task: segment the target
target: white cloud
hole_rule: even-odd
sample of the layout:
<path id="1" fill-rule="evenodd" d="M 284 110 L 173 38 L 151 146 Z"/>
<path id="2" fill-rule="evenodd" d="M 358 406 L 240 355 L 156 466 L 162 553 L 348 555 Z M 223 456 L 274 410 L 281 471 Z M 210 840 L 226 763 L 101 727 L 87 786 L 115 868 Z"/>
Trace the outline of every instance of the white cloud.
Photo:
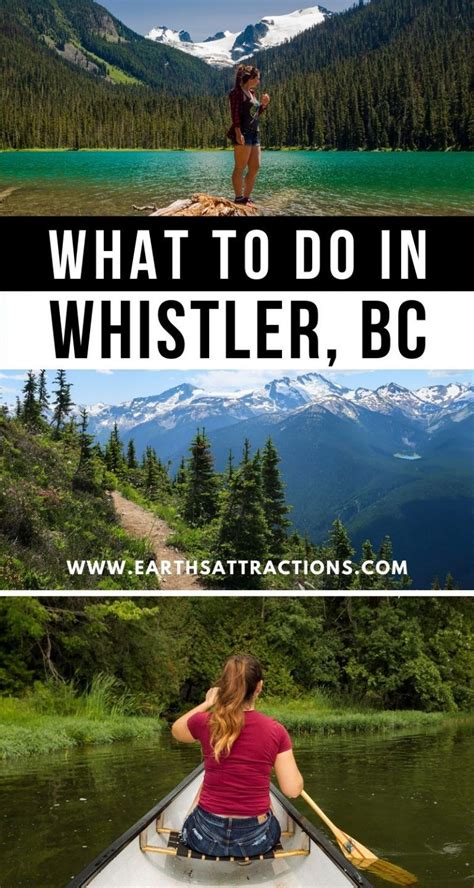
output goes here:
<path id="1" fill-rule="evenodd" d="M 106 375 L 110 375 L 110 376 L 114 375 L 114 371 L 109 369 L 99 369 L 95 371 L 97 374 Z"/>
<path id="2" fill-rule="evenodd" d="M 21 382 L 25 381 L 26 375 L 25 373 L 19 374 L 10 374 L 2 372 L 0 372 L 0 379 L 3 379 L 11 381 L 21 381 Z"/>
<path id="3" fill-rule="evenodd" d="M 430 378 L 434 379 L 453 378 L 458 381 L 467 381 L 468 383 L 472 383 L 474 376 L 474 371 L 462 370 L 429 370 L 427 374 Z"/>
<path id="4" fill-rule="evenodd" d="M 277 377 L 286 375 L 292 377 L 299 375 L 300 371 L 291 372 L 283 371 L 279 373 L 274 370 L 264 371 L 224 370 L 212 370 L 210 371 L 197 371 L 190 374 L 186 381 L 196 386 L 221 393 L 235 391 L 240 391 L 247 388 L 252 389 L 258 388 L 263 386 Z"/>

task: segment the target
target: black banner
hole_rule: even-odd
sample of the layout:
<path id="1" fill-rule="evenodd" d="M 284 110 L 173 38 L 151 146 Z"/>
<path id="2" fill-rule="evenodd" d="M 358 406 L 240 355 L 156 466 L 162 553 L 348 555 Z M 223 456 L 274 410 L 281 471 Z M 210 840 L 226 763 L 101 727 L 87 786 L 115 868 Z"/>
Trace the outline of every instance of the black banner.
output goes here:
<path id="1" fill-rule="evenodd" d="M 470 290 L 471 258 L 467 249 L 469 217 L 334 217 L 251 217 L 244 218 L 132 217 L 12 217 L 0 219 L 0 241 L 2 246 L 1 289 L 13 291 L 232 291 L 282 291 L 365 290 L 369 291 Z"/>

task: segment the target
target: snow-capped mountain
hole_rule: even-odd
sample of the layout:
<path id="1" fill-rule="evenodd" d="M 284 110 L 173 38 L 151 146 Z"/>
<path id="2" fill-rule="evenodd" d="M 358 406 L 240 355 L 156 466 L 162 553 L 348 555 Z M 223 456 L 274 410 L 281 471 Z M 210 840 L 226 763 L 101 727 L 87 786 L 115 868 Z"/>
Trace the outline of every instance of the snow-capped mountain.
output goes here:
<path id="1" fill-rule="evenodd" d="M 188 31 L 177 31 L 163 25 L 152 28 L 146 37 L 156 42 L 163 43 L 195 56 L 215 67 L 231 67 L 237 63 L 250 57 L 258 51 L 278 46 L 310 28 L 322 23 L 332 13 L 320 6 L 310 6 L 284 15 L 266 16 L 255 24 L 249 24 L 241 32 L 221 31 L 201 42 L 193 42 Z"/>
<path id="2" fill-rule="evenodd" d="M 194 397 L 205 394 L 204 390 L 198 388 L 190 384 L 186 383 L 157 395 L 141 397 L 114 406 L 101 404 L 92 405 L 88 410 L 90 427 L 99 438 L 108 433 L 115 423 L 123 432 L 129 429 L 152 420 L 159 422 L 178 408 L 183 402 L 188 406 Z"/>
<path id="3" fill-rule="evenodd" d="M 115 422 L 123 434 L 138 434 L 139 439 L 153 437 L 160 432 L 193 428 L 203 424 L 209 429 L 219 428 L 261 416 L 283 416 L 312 407 L 362 423 L 368 413 L 402 418 L 421 426 L 428 432 L 442 421 L 474 413 L 474 387 L 460 384 L 426 387 L 413 391 L 394 383 L 387 384 L 374 390 L 363 388 L 351 389 L 331 381 L 317 373 L 308 373 L 294 378 L 282 377 L 272 381 L 261 388 L 226 394 L 207 392 L 203 389 L 186 383 L 155 396 L 134 399 L 116 406 L 94 405 L 89 409 L 91 431 L 101 439 L 106 439 Z"/>

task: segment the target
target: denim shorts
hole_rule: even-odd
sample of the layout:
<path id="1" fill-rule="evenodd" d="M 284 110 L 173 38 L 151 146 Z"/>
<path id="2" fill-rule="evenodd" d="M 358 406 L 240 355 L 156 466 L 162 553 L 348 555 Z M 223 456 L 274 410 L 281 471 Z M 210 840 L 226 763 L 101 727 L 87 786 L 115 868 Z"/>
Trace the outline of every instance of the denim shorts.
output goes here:
<path id="1" fill-rule="evenodd" d="M 213 856 L 225 857 L 229 856 L 240 857 L 255 856 L 268 852 L 278 843 L 281 833 L 280 824 L 272 812 L 268 812 L 266 819 L 263 823 L 259 823 L 259 817 L 232 818 L 214 815 L 197 806 L 186 819 L 182 827 L 181 838 L 182 842 L 198 853 Z"/>
<path id="2" fill-rule="evenodd" d="M 249 130 L 247 131 L 243 131 L 242 133 L 244 140 L 246 146 L 256 147 L 260 146 L 260 139 L 258 130 Z"/>

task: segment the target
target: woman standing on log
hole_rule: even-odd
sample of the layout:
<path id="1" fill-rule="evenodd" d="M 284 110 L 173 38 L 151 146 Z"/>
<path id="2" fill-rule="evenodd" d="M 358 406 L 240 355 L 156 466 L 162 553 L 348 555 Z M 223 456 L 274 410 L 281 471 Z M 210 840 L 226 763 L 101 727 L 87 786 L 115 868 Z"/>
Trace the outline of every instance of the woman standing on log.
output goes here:
<path id="1" fill-rule="evenodd" d="M 226 661 L 218 685 L 208 691 L 204 702 L 182 716 L 173 724 L 172 735 L 184 744 L 199 740 L 204 754 L 205 776 L 194 808 L 184 822 L 181 835 L 184 843 L 198 853 L 220 857 L 243 857 L 266 853 L 275 846 L 280 837 L 280 825 L 271 808 L 269 792 L 271 771 L 274 766 L 281 790 L 291 797 L 297 797 L 303 789 L 303 780 L 294 758 L 291 739 L 282 724 L 254 709 L 263 685 L 263 674 L 260 662 L 250 655 L 233 655 Z"/>
<path id="2" fill-rule="evenodd" d="M 259 118 L 270 102 L 268 94 L 263 95 L 260 102 L 254 92 L 260 81 L 260 74 L 257 67 L 240 65 L 237 71 L 235 86 L 229 95 L 232 125 L 227 134 L 228 138 L 233 142 L 235 163 L 232 178 L 235 194 L 235 202 L 252 206 L 251 195 L 260 166 Z M 247 172 L 244 178 L 246 168 Z"/>

